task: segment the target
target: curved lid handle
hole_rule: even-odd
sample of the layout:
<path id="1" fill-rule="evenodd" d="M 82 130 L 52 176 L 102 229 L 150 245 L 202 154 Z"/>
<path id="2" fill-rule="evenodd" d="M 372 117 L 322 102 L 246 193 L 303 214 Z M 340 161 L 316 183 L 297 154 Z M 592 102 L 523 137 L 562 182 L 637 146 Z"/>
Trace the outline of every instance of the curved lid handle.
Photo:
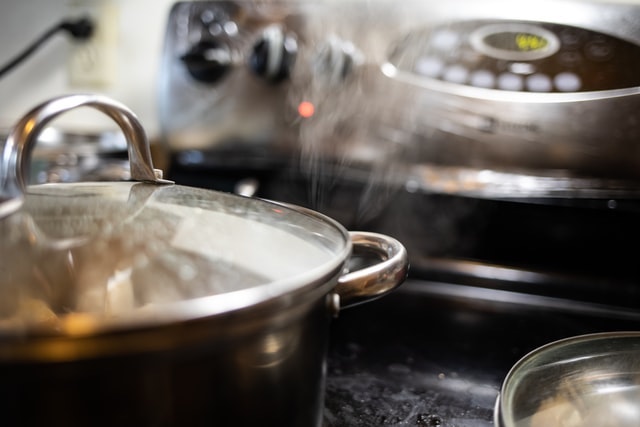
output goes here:
<path id="1" fill-rule="evenodd" d="M 81 94 L 77 95 L 67 95 L 52 99 L 37 106 L 20 119 L 9 134 L 2 151 L 2 157 L 0 165 L 0 218 L 18 210 L 22 204 L 27 183 L 32 151 L 39 135 L 49 122 L 61 114 L 70 110 L 85 106 L 93 107 L 107 115 L 115 121 L 122 131 L 127 141 L 132 180 L 160 183 L 169 183 L 162 179 L 162 172 L 153 168 L 149 145 L 145 131 L 134 113 L 125 106 L 107 97 L 100 95 Z"/>

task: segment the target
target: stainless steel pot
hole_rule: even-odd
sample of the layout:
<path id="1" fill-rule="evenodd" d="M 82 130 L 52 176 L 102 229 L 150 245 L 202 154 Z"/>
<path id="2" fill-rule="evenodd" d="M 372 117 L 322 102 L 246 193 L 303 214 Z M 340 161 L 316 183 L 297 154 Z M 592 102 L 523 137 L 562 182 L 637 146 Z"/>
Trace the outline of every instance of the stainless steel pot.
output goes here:
<path id="1" fill-rule="evenodd" d="M 630 427 L 640 425 L 640 332 L 607 332 L 573 337 L 554 342 L 535 350 L 524 357 L 514 366 L 505 379 L 495 411 L 495 424 L 500 427 L 525 427 L 552 426 L 575 427 L 598 426 Z"/>
<path id="2" fill-rule="evenodd" d="M 179 186 L 162 179 L 159 171 L 153 169 L 143 128 L 129 109 L 102 96 L 76 95 L 53 99 L 35 108 L 16 124 L 4 146 L 1 171 L 0 228 L 2 233 L 0 291 L 0 411 L 4 425 L 112 426 L 117 425 L 156 426 L 186 425 L 317 426 L 321 425 L 328 327 L 332 317 L 345 307 L 381 296 L 402 284 L 408 267 L 405 248 L 396 240 L 379 234 L 348 232 L 332 219 L 315 212 L 267 201 Z M 53 184 L 26 186 L 30 154 L 39 132 L 58 114 L 83 106 L 95 107 L 117 121 L 127 139 L 133 182 Z M 354 252 L 372 253 L 381 261 L 353 272 L 346 271 L 349 259 Z"/>

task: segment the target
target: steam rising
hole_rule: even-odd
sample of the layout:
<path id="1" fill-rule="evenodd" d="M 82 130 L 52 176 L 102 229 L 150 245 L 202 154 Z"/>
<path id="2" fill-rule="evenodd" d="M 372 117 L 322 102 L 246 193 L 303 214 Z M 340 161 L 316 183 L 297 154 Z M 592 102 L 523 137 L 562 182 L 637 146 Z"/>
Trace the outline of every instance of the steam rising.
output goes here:
<path id="1" fill-rule="evenodd" d="M 406 121 L 407 97 L 392 88 L 390 79 L 384 77 L 380 69 L 386 56 L 390 41 L 396 40 L 399 35 L 390 13 L 393 9 L 387 4 L 377 2 L 339 2 L 327 7 L 316 5 L 305 5 L 304 15 L 314 17 L 304 22 L 304 39 L 299 41 L 301 46 L 292 77 L 289 98 L 290 109 L 295 112 L 300 102 L 311 102 L 316 110 L 311 118 L 297 118 L 300 146 L 300 169 L 310 180 L 310 203 L 312 207 L 321 210 L 327 206 L 338 182 L 345 180 L 364 182 L 364 186 L 358 200 L 353 202 L 355 220 L 363 220 L 372 215 L 386 203 L 397 168 L 397 159 L 407 152 L 408 140 L 396 129 L 407 129 L 407 123 L 399 125 L 399 120 Z M 387 20 L 380 24 L 380 16 L 385 16 Z M 385 13 L 375 9 L 385 7 Z"/>

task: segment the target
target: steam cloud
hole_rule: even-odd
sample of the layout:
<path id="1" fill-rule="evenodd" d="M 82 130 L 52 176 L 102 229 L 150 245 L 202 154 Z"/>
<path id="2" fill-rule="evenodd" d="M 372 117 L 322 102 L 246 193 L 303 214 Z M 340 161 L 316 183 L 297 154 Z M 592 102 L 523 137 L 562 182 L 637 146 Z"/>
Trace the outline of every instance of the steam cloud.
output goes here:
<path id="1" fill-rule="evenodd" d="M 391 14 L 393 8 L 386 2 L 338 2 L 329 4 L 308 4 L 303 14 L 314 18 L 305 21 L 304 34 L 292 77 L 289 102 L 293 111 L 301 101 L 310 101 L 315 107 L 315 114 L 309 118 L 298 118 L 300 153 L 300 169 L 310 180 L 310 203 L 312 207 L 321 210 L 329 204 L 336 184 L 345 179 L 364 183 L 358 200 L 353 203 L 355 220 L 365 220 L 385 205 L 398 173 L 398 161 L 409 149 L 409 142 L 400 129 L 407 129 L 411 121 L 407 113 L 412 110 L 407 103 L 412 101 L 388 78 L 383 75 L 380 69 L 385 60 L 390 42 L 398 39 L 400 33 Z M 380 22 L 380 17 L 385 17 L 384 22 Z"/>

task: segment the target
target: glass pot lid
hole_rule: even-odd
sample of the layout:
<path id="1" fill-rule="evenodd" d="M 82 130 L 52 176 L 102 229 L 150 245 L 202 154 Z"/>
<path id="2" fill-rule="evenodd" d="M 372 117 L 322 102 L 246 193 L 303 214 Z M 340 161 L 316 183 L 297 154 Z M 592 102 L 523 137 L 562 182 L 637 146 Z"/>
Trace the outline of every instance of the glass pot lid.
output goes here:
<path id="1" fill-rule="evenodd" d="M 496 424 L 500 427 L 527 427 L 552 426 L 575 427 L 600 426 L 632 427 L 640 425 L 640 332 L 607 332 L 573 337 L 554 342 L 533 351 L 520 360 L 507 375 L 496 408 Z"/>
<path id="2" fill-rule="evenodd" d="M 2 273 L 0 277 L 0 332 L 37 329 L 58 328 L 67 316 L 86 315 L 93 322 L 128 323 L 150 319 L 145 313 L 170 317 L 168 308 L 188 304 L 188 310 L 174 309 L 173 314 L 193 316 L 215 314 L 246 307 L 308 287 L 320 286 L 340 272 L 351 250 L 349 235 L 337 222 L 317 213 L 271 202 L 212 191 L 179 186 L 161 179 L 152 167 L 146 139 L 134 116 L 123 106 L 103 97 L 76 95 L 52 100 L 36 108 L 18 123 L 5 144 L 2 162 L 0 218 Z M 38 132 L 57 114 L 81 106 L 92 106 L 106 113 L 119 123 L 129 142 L 132 182 L 101 182 L 26 186 L 24 177 L 28 174 L 28 159 Z"/>

